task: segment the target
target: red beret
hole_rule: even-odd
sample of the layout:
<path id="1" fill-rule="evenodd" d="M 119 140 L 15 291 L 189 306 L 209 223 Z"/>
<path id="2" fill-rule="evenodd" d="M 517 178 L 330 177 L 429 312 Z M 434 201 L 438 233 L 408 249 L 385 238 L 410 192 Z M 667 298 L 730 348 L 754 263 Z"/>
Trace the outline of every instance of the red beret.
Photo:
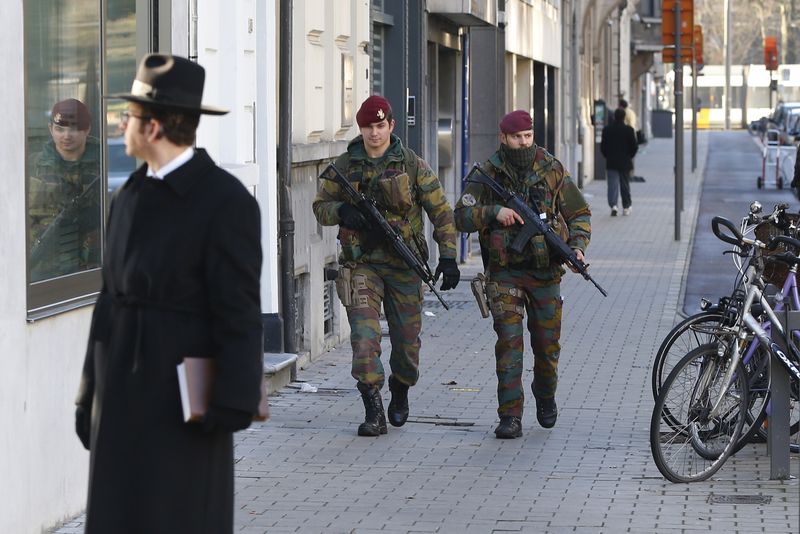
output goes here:
<path id="1" fill-rule="evenodd" d="M 532 120 L 531 116 L 527 111 L 521 110 L 515 110 L 505 115 L 500 122 L 499 125 L 501 132 L 505 134 L 511 134 L 522 131 L 532 130 Z"/>
<path id="2" fill-rule="evenodd" d="M 366 127 L 373 123 L 381 121 L 391 116 L 392 112 L 390 104 L 384 97 L 377 95 L 372 95 L 363 102 L 356 116 L 356 120 L 359 127 Z"/>
<path id="3" fill-rule="evenodd" d="M 81 102 L 75 99 L 67 99 L 56 103 L 52 108 L 50 118 L 52 123 L 62 126 L 69 127 L 76 126 L 78 130 L 87 130 L 90 128 L 91 116 L 87 107 Z"/>

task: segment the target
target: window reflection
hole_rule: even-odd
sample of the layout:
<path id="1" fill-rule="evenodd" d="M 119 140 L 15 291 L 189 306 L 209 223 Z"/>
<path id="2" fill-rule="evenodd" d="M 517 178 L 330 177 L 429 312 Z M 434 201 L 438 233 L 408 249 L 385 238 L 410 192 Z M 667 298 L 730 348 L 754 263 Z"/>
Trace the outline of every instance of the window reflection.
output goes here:
<path id="1" fill-rule="evenodd" d="M 103 231 L 108 194 L 123 183 L 136 166 L 136 161 L 126 155 L 117 113 L 125 107 L 122 101 L 104 101 L 101 91 L 104 87 L 109 93 L 129 91 L 135 73 L 137 60 L 146 50 L 137 50 L 137 43 L 147 42 L 145 24 L 137 28 L 136 11 L 137 0 L 24 0 L 26 151 L 26 208 L 29 284 L 28 291 L 28 310 L 42 315 L 99 290 Z"/>
<path id="2" fill-rule="evenodd" d="M 29 269 L 32 282 L 58 277 L 100 267 L 102 192 L 100 134 L 100 5 L 96 0 L 72 0 L 57 2 L 46 0 L 25 1 L 26 93 L 28 172 L 27 195 Z"/>

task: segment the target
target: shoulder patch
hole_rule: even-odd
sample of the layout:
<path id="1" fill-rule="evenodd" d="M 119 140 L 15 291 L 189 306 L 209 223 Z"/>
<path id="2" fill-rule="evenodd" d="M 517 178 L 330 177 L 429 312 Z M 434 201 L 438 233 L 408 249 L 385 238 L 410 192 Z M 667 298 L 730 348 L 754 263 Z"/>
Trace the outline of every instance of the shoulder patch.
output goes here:
<path id="1" fill-rule="evenodd" d="M 465 206 L 470 207 L 475 205 L 476 204 L 476 200 L 474 196 L 471 193 L 467 193 L 462 196 L 461 201 L 462 205 Z"/>

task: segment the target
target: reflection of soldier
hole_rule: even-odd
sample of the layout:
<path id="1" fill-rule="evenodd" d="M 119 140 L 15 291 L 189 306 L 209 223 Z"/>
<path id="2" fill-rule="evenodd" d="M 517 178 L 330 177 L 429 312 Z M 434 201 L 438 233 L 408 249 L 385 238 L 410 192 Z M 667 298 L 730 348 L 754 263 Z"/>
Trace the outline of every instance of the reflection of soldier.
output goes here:
<path id="1" fill-rule="evenodd" d="M 486 288 L 498 340 L 495 345 L 499 423 L 494 432 L 498 438 L 515 438 L 522 435 L 521 421 L 524 398 L 522 380 L 524 346 L 523 319 L 526 313 L 534 356 L 533 394 L 536 399 L 538 421 L 545 428 L 551 428 L 557 420 L 556 392 L 562 307 L 560 280 L 565 269 L 560 265 L 553 263 L 543 236 L 535 235 L 518 255 L 510 248 L 524 221 L 515 211 L 507 207 L 484 185 L 470 182 L 455 207 L 456 229 L 465 232 L 478 232 L 488 279 Z M 518 110 L 505 115 L 500 124 L 500 147 L 483 166 L 484 171 L 506 188 L 517 192 L 526 203 L 541 214 L 576 252 L 581 261 L 590 237 L 590 211 L 582 195 L 559 161 L 533 142 L 532 120 L 529 112 Z"/>
<path id="2" fill-rule="evenodd" d="M 100 191 L 100 152 L 98 140 L 89 137 L 91 117 L 85 105 L 76 99 L 66 99 L 55 104 L 51 113 L 49 128 L 52 139 L 45 144 L 41 152 L 32 157 L 30 164 L 28 211 L 31 238 L 29 258 L 32 282 L 72 273 L 99 266 Z"/>
<path id="3" fill-rule="evenodd" d="M 403 426 L 409 414 L 407 391 L 418 381 L 422 299 L 420 278 L 408 267 L 390 245 L 374 239 L 366 220 L 357 208 L 347 201 L 338 184 L 325 180 L 313 204 L 314 214 L 321 225 L 340 225 L 339 238 L 342 248 L 337 293 L 346 307 L 351 329 L 351 342 L 353 350 L 352 371 L 365 406 L 366 418 L 357 430 L 360 436 L 377 436 L 387 431 L 380 390 L 386 380 L 380 359 L 381 345 L 380 311 L 382 303 L 388 324 L 392 349 L 389 361 L 392 373 L 387 380 L 393 397 L 388 407 L 388 420 L 394 426 Z M 433 224 L 433 236 L 439 246 L 440 259 L 436 274 L 443 273 L 442 291 L 454 288 L 461 277 L 455 259 L 455 230 L 452 211 L 438 179 L 425 161 L 403 146 L 399 138 L 392 134 L 395 123 L 389 103 L 382 97 L 373 95 L 363 103 L 356 116 L 361 134 L 348 144 L 347 152 L 337 159 L 336 166 L 356 187 L 379 203 L 389 224 L 396 227 L 412 250 L 427 255 L 427 247 L 423 235 L 423 208 Z"/>

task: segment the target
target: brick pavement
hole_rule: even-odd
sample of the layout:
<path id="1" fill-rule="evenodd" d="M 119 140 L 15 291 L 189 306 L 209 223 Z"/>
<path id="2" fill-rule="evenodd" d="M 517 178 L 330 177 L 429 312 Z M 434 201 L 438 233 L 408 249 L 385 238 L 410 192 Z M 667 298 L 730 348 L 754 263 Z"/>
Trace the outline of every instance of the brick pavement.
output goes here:
<path id="1" fill-rule="evenodd" d="M 686 485 L 667 483 L 659 474 L 650 456 L 648 428 L 653 404 L 649 383 L 650 362 L 660 341 L 676 321 L 693 224 L 698 208 L 698 185 L 710 133 L 700 133 L 699 172 L 687 172 L 681 242 L 674 241 L 672 158 L 672 140 L 654 139 L 637 157 L 637 173 L 648 181 L 632 184 L 633 214 L 611 218 L 605 203 L 605 182 L 592 182 L 584 191 L 593 207 L 593 238 L 587 254 L 593 276 L 610 293 L 607 299 L 578 275 L 567 275 L 563 284 L 565 307 L 558 398 L 560 414 L 556 427 L 548 431 L 537 426 L 532 396 L 526 397 L 522 439 L 496 440 L 492 431 L 497 422 L 493 349 L 495 338 L 489 319 L 481 319 L 466 282 L 479 268 L 479 259 L 464 265 L 460 287 L 445 294 L 453 309 L 446 311 L 433 299 L 426 299 L 420 383 L 410 391 L 411 417 L 405 426 L 378 438 L 357 438 L 356 427 L 363 418 L 363 407 L 349 372 L 350 350 L 344 345 L 298 372 L 298 381 L 272 397 L 272 420 L 237 435 L 236 530 L 243 533 L 402 533 L 421 532 L 462 533 L 521 532 L 538 533 L 751 532 L 794 533 L 799 532 L 800 489 L 797 479 L 771 482 L 764 445 L 749 446 L 732 459 L 709 481 Z M 708 504 L 709 495 L 759 495 L 771 497 L 770 504 Z M 80 517 L 57 531 L 62 534 L 83 532 Z M 524 382 L 531 382 L 532 355 L 527 348 Z M 318 387 L 317 393 L 300 392 L 300 380 Z M 790 468 L 796 477 L 800 461 L 794 454 Z M 384 404 L 390 396 L 384 387 Z"/>

